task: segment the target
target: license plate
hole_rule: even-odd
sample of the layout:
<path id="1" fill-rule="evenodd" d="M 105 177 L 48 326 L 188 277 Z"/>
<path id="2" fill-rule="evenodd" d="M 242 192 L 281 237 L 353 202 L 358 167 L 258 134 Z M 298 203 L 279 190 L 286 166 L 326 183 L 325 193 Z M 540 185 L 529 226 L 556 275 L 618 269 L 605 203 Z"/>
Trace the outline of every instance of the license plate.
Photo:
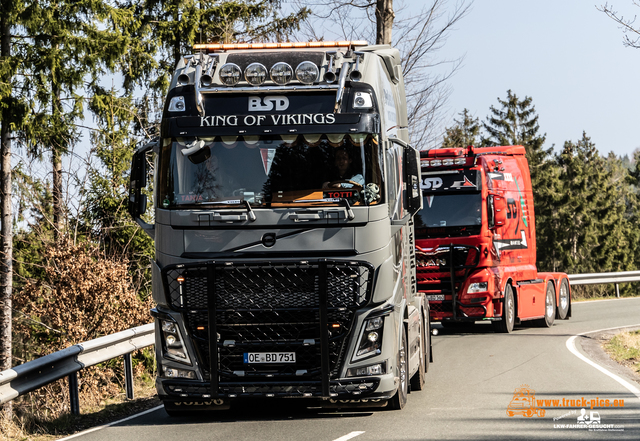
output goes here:
<path id="1" fill-rule="evenodd" d="M 244 363 L 259 363 L 263 364 L 280 363 L 295 363 L 296 359 L 295 352 L 254 352 L 252 353 L 244 353 Z"/>
<path id="2" fill-rule="evenodd" d="M 442 294 L 429 294 L 431 295 L 426 295 L 427 300 L 434 301 L 443 301 L 445 300 L 445 296 Z"/>

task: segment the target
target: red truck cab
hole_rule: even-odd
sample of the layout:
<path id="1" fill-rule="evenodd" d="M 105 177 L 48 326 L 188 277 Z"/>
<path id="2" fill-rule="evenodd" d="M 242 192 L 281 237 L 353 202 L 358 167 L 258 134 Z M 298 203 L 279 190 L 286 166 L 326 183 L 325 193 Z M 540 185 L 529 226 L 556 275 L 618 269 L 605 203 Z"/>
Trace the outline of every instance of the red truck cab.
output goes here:
<path id="1" fill-rule="evenodd" d="M 543 326 L 551 326 L 556 318 L 565 319 L 571 316 L 570 288 L 567 275 L 563 273 L 538 272 L 536 266 L 535 216 L 531 181 L 524 146 L 470 147 L 464 148 L 433 149 L 421 152 L 421 188 L 424 206 L 415 218 L 417 270 L 417 288 L 429 298 L 432 320 L 441 322 L 443 326 L 464 322 L 491 321 L 498 332 L 511 332 L 515 324 L 527 320 L 535 320 Z"/>

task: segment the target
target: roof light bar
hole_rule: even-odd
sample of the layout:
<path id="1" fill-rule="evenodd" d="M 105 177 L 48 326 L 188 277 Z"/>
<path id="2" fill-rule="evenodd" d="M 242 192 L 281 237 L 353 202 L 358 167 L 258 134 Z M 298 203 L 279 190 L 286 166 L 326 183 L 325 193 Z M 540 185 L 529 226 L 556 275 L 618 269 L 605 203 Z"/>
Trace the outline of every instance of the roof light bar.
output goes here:
<path id="1" fill-rule="evenodd" d="M 309 42 L 295 42 L 273 43 L 247 43 L 217 44 L 210 43 L 202 44 L 194 44 L 194 50 L 236 50 L 259 49 L 286 49 L 309 48 L 331 48 L 336 47 L 367 46 L 369 42 L 362 40 L 358 40 L 356 41 L 331 41 Z"/>

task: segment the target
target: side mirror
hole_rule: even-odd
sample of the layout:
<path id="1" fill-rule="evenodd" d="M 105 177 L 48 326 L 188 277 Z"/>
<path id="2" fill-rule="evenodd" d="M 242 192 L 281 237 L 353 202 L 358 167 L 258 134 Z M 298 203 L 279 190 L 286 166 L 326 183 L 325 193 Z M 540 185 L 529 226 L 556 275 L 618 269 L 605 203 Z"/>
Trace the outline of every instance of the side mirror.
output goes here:
<path id="1" fill-rule="evenodd" d="M 488 207 L 491 211 L 490 215 L 494 219 L 490 219 L 489 224 L 490 228 L 494 228 L 502 226 L 506 223 L 507 215 L 507 206 L 505 198 L 501 196 L 497 195 L 490 195 L 489 198 L 489 207 Z"/>
<path id="2" fill-rule="evenodd" d="M 146 212 L 147 206 L 147 196 L 142 193 L 142 189 L 146 188 L 147 184 L 147 169 L 146 154 L 158 146 L 158 139 L 137 148 L 133 155 L 130 176 L 128 211 L 132 217 L 149 235 L 153 237 L 154 226 L 143 221 L 140 217 Z"/>

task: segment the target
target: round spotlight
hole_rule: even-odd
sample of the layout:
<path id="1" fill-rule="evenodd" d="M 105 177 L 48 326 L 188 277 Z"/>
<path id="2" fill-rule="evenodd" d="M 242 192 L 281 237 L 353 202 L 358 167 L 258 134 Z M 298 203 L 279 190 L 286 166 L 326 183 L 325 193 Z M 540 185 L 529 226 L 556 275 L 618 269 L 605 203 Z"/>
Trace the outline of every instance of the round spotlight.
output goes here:
<path id="1" fill-rule="evenodd" d="M 267 77 L 267 70 L 265 66 L 260 63 L 250 63 L 245 70 L 245 78 L 247 82 L 254 86 L 258 86 L 262 84 L 266 81 Z"/>
<path id="2" fill-rule="evenodd" d="M 233 63 L 228 63 L 223 65 L 220 69 L 219 74 L 220 81 L 224 84 L 228 86 L 233 86 L 237 84 L 240 80 L 242 74 L 241 70 L 239 66 Z"/>
<path id="3" fill-rule="evenodd" d="M 281 85 L 285 85 L 290 82 L 293 76 L 293 71 L 292 67 L 288 64 L 284 62 L 279 62 L 274 64 L 270 70 L 270 77 L 276 84 Z"/>
<path id="4" fill-rule="evenodd" d="M 297 67 L 295 71 L 296 77 L 301 83 L 305 84 L 310 85 L 317 81 L 319 74 L 319 70 L 316 64 L 309 61 L 302 61 Z"/>

